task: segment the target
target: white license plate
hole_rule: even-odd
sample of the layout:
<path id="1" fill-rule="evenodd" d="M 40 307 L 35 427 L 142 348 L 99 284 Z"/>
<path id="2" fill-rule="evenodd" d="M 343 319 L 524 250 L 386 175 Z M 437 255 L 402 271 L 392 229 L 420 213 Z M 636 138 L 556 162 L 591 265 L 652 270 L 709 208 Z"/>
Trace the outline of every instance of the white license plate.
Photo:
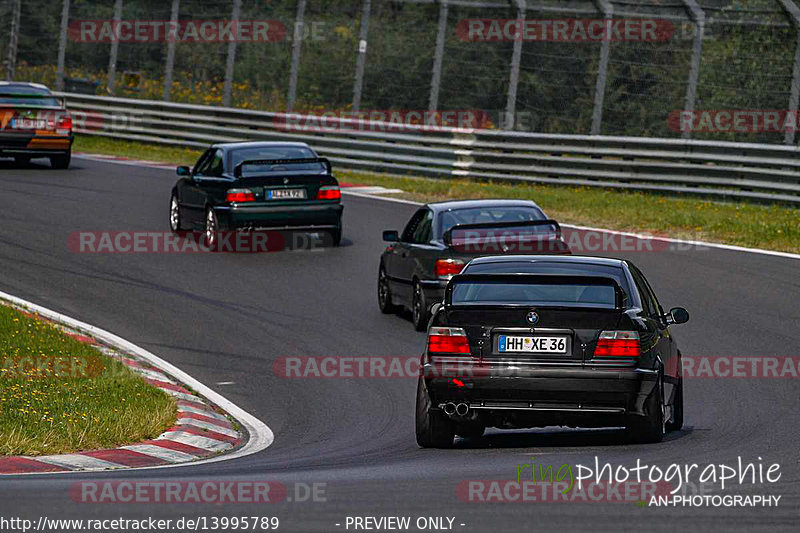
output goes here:
<path id="1" fill-rule="evenodd" d="M 306 190 L 298 188 L 296 189 L 268 189 L 266 192 L 266 199 L 306 199 Z"/>
<path id="2" fill-rule="evenodd" d="M 567 337 L 563 336 L 518 336 L 500 335 L 498 341 L 498 352 L 509 352 L 540 353 L 553 354 L 567 354 Z"/>

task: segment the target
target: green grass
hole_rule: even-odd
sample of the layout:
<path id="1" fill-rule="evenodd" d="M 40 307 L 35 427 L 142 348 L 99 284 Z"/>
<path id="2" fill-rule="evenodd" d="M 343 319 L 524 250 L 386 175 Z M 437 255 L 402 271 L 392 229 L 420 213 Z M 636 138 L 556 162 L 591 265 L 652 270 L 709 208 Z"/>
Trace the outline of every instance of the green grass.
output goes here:
<path id="1" fill-rule="evenodd" d="M 516 183 L 482 182 L 450 178 L 432 179 L 340 170 L 336 172 L 339 181 L 401 189 L 405 193 L 392 196 L 425 202 L 449 199 L 484 198 L 517 198 L 534 200 L 552 217 L 561 222 L 620 230 L 656 233 L 668 236 L 790 252 L 800 253 L 800 209 L 783 205 L 763 205 L 740 202 L 726 202 L 690 197 L 680 197 L 582 187 L 552 186 Z M 74 149 L 91 153 L 119 155 L 179 164 L 193 164 L 201 151 L 152 145 L 96 137 L 78 136 Z"/>
<path id="2" fill-rule="evenodd" d="M 46 455 L 114 447 L 156 437 L 173 424 L 177 414 L 175 402 L 171 397 L 146 382 L 123 365 L 86 344 L 66 335 L 48 322 L 0 304 L 0 455 Z M 23 361 L 36 361 L 33 365 Z"/>

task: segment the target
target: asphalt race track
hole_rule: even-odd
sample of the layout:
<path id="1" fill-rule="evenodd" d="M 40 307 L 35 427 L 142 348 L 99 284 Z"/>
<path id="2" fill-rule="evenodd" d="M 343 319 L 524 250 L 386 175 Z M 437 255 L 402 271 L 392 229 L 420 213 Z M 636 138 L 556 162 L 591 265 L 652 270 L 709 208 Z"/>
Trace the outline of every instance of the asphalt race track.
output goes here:
<path id="1" fill-rule="evenodd" d="M 346 196 L 343 246 L 321 250 L 252 254 L 77 254 L 67 249 L 68 234 L 84 230 L 167 231 L 167 205 L 174 175 L 167 171 L 76 159 L 68 171 L 50 171 L 45 162 L 22 169 L 0 161 L 0 289 L 116 333 L 171 362 L 268 424 L 275 434 L 275 444 L 258 455 L 206 465 L 86 475 L 0 478 L 0 514 L 32 518 L 172 518 L 206 516 L 279 516 L 282 531 L 344 531 L 347 516 L 453 516 L 455 531 L 506 532 L 547 528 L 552 531 L 685 530 L 797 530 L 800 515 L 800 379 L 694 379 L 685 381 L 686 415 L 684 429 L 656 445 L 629 445 L 616 430 L 589 431 L 553 429 L 492 433 L 477 441 L 464 441 L 454 450 L 419 450 L 414 439 L 415 379 L 283 379 L 273 374 L 273 361 L 280 356 L 417 356 L 424 348 L 425 334 L 414 332 L 409 320 L 380 314 L 375 289 L 382 229 L 401 229 L 415 207 L 407 204 Z M 693 316 L 688 325 L 672 327 L 685 355 L 798 356 L 800 260 L 715 249 L 613 254 L 634 260 L 647 275 L 665 307 L 685 306 Z M 460 501 L 455 488 L 464 480 L 513 479 L 517 465 L 531 460 L 547 465 L 606 463 L 634 467 L 636 460 L 656 465 L 753 462 L 780 463 L 782 476 L 776 484 L 733 486 L 731 493 L 781 495 L 778 508 L 639 507 L 631 503 L 485 503 Z M 285 483 L 325 483 L 325 501 L 248 505 L 85 504 L 72 502 L 68 490 L 74 482 L 89 479 L 144 480 L 267 480 Z"/>

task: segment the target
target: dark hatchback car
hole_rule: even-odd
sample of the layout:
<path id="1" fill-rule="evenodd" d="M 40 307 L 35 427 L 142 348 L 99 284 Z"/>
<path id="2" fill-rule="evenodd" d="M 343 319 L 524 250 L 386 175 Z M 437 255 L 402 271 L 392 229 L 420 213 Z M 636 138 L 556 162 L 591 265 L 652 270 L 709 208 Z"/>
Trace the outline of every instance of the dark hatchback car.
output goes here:
<path id="1" fill-rule="evenodd" d="M 272 142 L 237 142 L 211 145 L 192 168 L 178 167 L 177 172 L 180 178 L 172 190 L 170 205 L 170 226 L 173 231 L 190 230 L 202 230 L 205 234 L 206 245 L 213 248 L 218 232 L 229 230 L 280 230 L 325 231 L 330 233 L 334 244 L 338 246 L 342 235 L 342 217 L 341 192 L 327 160 L 319 157 L 306 143 Z"/>
<path id="2" fill-rule="evenodd" d="M 431 304 L 442 301 L 447 281 L 472 259 L 479 256 L 510 253 L 523 254 L 570 254 L 569 248 L 561 236 L 561 230 L 557 222 L 548 218 L 533 201 L 488 199 L 438 202 L 424 205 L 414 213 L 401 234 L 394 230 L 383 231 L 383 239 L 389 243 L 380 259 L 378 282 L 378 304 L 383 313 L 393 313 L 402 308 L 410 308 L 415 329 L 423 332 L 428 325 Z"/>
<path id="3" fill-rule="evenodd" d="M 683 389 L 680 352 L 669 327 L 689 320 L 683 307 L 664 312 L 643 273 L 629 261 L 577 256 L 495 256 L 475 259 L 448 283 L 444 303 L 435 305 L 417 393 L 416 434 L 420 447 L 452 447 L 455 435 L 467 437 L 481 436 L 486 427 L 519 428 L 554 426 L 585 427 L 626 427 L 638 442 L 659 442 L 667 431 L 683 427 Z"/>
<path id="4" fill-rule="evenodd" d="M 40 84 L 15 82 L 0 82 L 0 157 L 13 157 L 18 164 L 27 164 L 32 158 L 49 158 L 52 168 L 65 169 L 69 167 L 73 140 L 72 119 L 61 99 L 52 94 L 46 86 Z"/>

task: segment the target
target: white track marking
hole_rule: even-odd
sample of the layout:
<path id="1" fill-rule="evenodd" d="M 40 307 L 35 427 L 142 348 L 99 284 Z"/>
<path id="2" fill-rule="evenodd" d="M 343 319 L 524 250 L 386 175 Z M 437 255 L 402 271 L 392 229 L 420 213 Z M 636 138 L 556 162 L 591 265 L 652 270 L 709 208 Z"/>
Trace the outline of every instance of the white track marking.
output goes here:
<path id="1" fill-rule="evenodd" d="M 155 440 L 167 440 L 172 442 L 176 442 L 211 451 L 223 451 L 232 448 L 233 444 L 227 442 L 182 431 L 167 432 Z"/>
<path id="2" fill-rule="evenodd" d="M 70 469 L 95 470 L 118 469 L 127 467 L 123 465 L 88 456 L 77 454 L 66 454 L 64 455 L 55 455 L 31 458 L 38 462 L 45 463 Z"/>
<path id="3" fill-rule="evenodd" d="M 235 438 L 239 438 L 239 433 L 236 431 L 229 428 L 208 422 L 190 418 L 182 418 L 177 421 L 177 426 L 188 425 L 204 429 Z"/>
<path id="4" fill-rule="evenodd" d="M 150 444 L 140 444 L 136 445 L 125 446 L 121 449 L 126 449 L 135 452 L 154 457 L 173 463 L 192 461 L 196 460 L 197 456 L 180 451 Z"/>
<path id="5" fill-rule="evenodd" d="M 0 291 L 0 298 L 36 312 L 45 317 L 91 335 L 105 343 L 117 347 L 122 351 L 134 354 L 188 387 L 230 415 L 245 429 L 249 436 L 245 445 L 229 454 L 192 462 L 191 466 L 230 460 L 254 454 L 267 448 L 274 442 L 274 434 L 268 426 L 224 397 L 178 368 L 148 351 L 112 333 L 25 300 Z M 128 469 L 149 469 L 178 467 L 187 465 L 170 464 L 153 467 L 134 467 Z M 190 401 L 197 402 L 193 397 Z M 47 473 L 39 473 L 35 475 L 42 475 Z"/>

